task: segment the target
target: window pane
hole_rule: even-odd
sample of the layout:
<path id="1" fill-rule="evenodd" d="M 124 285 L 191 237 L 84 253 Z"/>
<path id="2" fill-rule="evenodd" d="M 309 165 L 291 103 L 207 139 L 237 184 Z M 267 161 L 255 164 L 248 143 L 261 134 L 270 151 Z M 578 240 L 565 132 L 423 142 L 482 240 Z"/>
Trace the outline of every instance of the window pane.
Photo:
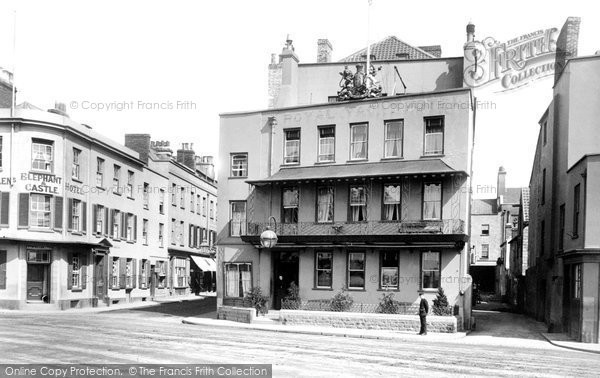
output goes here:
<path id="1" fill-rule="evenodd" d="M 321 252 L 317 254 L 317 268 L 320 269 L 331 269 L 332 267 L 332 253 L 328 252 Z"/>
<path id="2" fill-rule="evenodd" d="M 354 270 L 364 270 L 364 253 L 350 253 L 349 256 L 349 269 Z"/>
<path id="3" fill-rule="evenodd" d="M 387 204 L 391 204 L 400 203 L 400 186 L 398 185 L 386 185 L 384 188 L 384 203 Z"/>
<path id="4" fill-rule="evenodd" d="M 352 288 L 364 288 L 365 279 L 364 278 L 364 272 L 362 271 L 351 271 L 349 274 L 349 287 Z"/>
<path id="5" fill-rule="evenodd" d="M 322 187 L 318 189 L 318 222 L 332 222 L 333 220 L 334 199 L 333 198 L 333 187 Z"/>
<path id="6" fill-rule="evenodd" d="M 332 285 L 332 277 L 331 270 L 327 270 L 327 271 L 323 270 L 319 270 L 317 273 L 317 286 L 320 287 L 331 287 Z"/>

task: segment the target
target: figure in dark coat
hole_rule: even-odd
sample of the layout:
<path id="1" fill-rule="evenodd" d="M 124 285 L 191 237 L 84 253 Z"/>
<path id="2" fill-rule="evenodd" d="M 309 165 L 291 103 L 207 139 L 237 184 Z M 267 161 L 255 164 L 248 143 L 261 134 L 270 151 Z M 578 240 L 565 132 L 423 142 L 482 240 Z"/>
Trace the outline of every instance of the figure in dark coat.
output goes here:
<path id="1" fill-rule="evenodd" d="M 420 302 L 419 309 L 420 323 L 421 327 L 420 330 L 419 335 L 427 335 L 427 326 L 426 317 L 428 313 L 429 309 L 429 306 L 427 301 L 424 297 L 423 292 L 419 292 Z"/>

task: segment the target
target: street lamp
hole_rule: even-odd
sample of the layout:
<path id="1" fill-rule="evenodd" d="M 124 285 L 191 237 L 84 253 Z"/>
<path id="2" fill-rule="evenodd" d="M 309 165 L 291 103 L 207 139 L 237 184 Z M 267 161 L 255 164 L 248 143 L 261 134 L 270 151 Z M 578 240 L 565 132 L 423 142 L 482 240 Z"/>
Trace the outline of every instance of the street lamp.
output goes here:
<path id="1" fill-rule="evenodd" d="M 272 228 L 276 229 L 277 223 L 276 224 L 276 220 L 272 215 L 269 219 L 269 226 L 267 226 L 266 230 L 261 233 L 260 238 L 261 245 L 265 248 L 273 248 L 277 244 L 278 238 L 276 233 L 272 230 L 271 229 L 270 224 L 271 226 L 271 219 L 274 223 L 274 227 Z"/>

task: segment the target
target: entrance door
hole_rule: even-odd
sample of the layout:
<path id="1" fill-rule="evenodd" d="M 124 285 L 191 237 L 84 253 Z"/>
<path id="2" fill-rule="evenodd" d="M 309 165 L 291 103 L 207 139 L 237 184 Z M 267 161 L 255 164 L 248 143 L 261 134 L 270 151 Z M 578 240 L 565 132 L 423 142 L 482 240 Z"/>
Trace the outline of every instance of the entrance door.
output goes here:
<path id="1" fill-rule="evenodd" d="M 155 296 L 155 291 L 157 282 L 155 269 L 155 265 L 151 265 L 150 270 L 150 278 L 151 276 L 150 284 L 150 294 L 151 298 L 154 298 Z"/>
<path id="2" fill-rule="evenodd" d="M 27 269 L 27 300 L 39 301 L 43 301 L 48 302 L 48 281 L 49 264 L 28 264 Z"/>
<path id="3" fill-rule="evenodd" d="M 273 254 L 273 268 L 274 266 L 273 277 L 274 286 L 273 295 L 273 308 L 277 310 L 281 309 L 282 300 L 288 293 L 288 289 L 293 281 L 297 286 L 299 283 L 299 259 L 298 252 L 282 252 Z"/>
<path id="4" fill-rule="evenodd" d="M 104 302 L 106 294 L 106 282 L 105 265 L 106 255 L 102 254 L 95 255 L 94 270 L 94 287 L 95 295 L 99 303 Z"/>

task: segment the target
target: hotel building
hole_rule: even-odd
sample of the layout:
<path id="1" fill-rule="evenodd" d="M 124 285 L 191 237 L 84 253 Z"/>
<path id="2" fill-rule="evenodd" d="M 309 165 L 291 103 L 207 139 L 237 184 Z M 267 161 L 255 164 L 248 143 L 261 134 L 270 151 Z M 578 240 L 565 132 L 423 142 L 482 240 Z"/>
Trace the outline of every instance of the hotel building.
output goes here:
<path id="1" fill-rule="evenodd" d="M 269 65 L 270 109 L 222 114 L 220 126 L 220 192 L 218 232 L 218 306 L 242 306 L 244 297 L 252 287 L 260 287 L 269 298 L 269 308 L 280 309 L 292 282 L 297 285 L 303 305 L 329 301 L 339 289 L 347 289 L 357 304 L 376 308 L 383 293 L 394 293 L 396 300 L 411 305 L 417 302 L 419 290 L 424 290 L 431 304 L 439 287 L 443 287 L 454 310 L 468 327 L 470 320 L 470 280 L 467 274 L 471 160 L 474 128 L 473 103 L 470 89 L 462 87 L 462 58 L 442 58 L 439 47 L 417 48 L 391 36 L 371 47 L 373 65 L 382 67 L 379 74 L 386 96 L 353 101 L 338 101 L 340 74 L 350 65 L 364 66 L 366 54 L 361 50 L 339 62 L 331 62 L 332 45 L 326 40 L 318 40 L 318 63 L 301 64 L 289 39 L 278 60 Z M 264 248 L 258 238 L 268 226 L 279 236 L 275 248 Z"/>
<path id="2" fill-rule="evenodd" d="M 25 103 L 12 112 L 9 108 L 0 109 L 0 307 L 11 309 L 36 308 L 74 308 L 146 300 L 160 296 L 189 294 L 194 270 L 208 272 L 215 269 L 210 254 L 215 230 L 214 208 L 210 217 L 210 202 L 216 207 L 216 181 L 196 168 L 196 158 L 190 148 L 183 149 L 175 159 L 165 142 L 151 142 L 149 135 L 127 135 L 125 146 L 111 141 L 87 126 L 72 121 L 62 108 L 43 111 Z M 172 194 L 177 196 L 177 206 L 172 205 Z"/>

